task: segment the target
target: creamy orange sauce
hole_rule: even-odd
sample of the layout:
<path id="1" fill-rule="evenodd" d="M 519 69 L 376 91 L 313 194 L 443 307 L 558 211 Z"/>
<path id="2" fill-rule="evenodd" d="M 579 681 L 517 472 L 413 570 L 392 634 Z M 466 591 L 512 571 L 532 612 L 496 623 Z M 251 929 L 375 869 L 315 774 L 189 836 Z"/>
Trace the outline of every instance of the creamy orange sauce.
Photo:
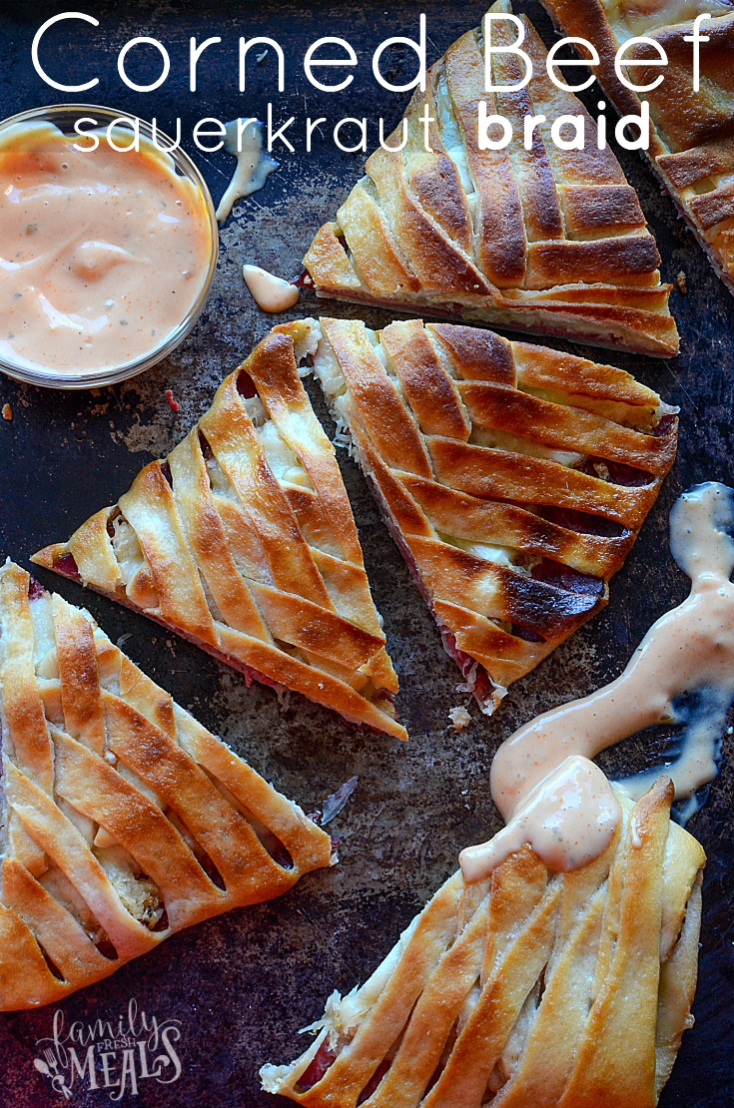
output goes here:
<path id="1" fill-rule="evenodd" d="M 510 817 L 506 826 L 487 843 L 465 849 L 460 856 L 460 865 L 467 881 L 482 880 L 507 857 L 519 850 L 527 841 L 550 870 L 565 871 L 587 863 L 600 854 L 611 840 L 620 819 L 620 806 L 602 770 L 585 757 L 573 756 L 565 759 L 532 788 Z"/>
<path id="2" fill-rule="evenodd" d="M 300 294 L 299 288 L 259 267 L 246 264 L 243 268 L 243 278 L 251 294 L 262 311 L 270 313 L 277 313 L 292 307 L 298 302 Z"/>
<path id="3" fill-rule="evenodd" d="M 716 775 L 715 755 L 728 707 L 734 697 L 734 587 L 729 579 L 734 568 L 734 543 L 729 535 L 734 521 L 733 491 L 718 483 L 706 483 L 682 495 L 671 512 L 671 549 L 677 562 L 693 581 L 689 597 L 679 606 L 666 614 L 649 630 L 620 677 L 592 695 L 564 705 L 533 720 L 500 746 L 491 768 L 491 793 L 508 825 L 489 842 L 462 852 L 460 862 L 467 881 L 480 879 L 527 841 L 550 869 L 569 870 L 586 864 L 605 850 L 613 835 L 621 812 L 610 783 L 590 759 L 608 747 L 654 724 L 684 722 L 680 756 L 663 770 L 674 782 L 676 797 L 691 797 Z M 643 794 L 661 770 L 652 770 L 617 783 L 617 787 L 634 798 Z M 698 707 L 683 713 L 679 698 L 698 694 Z"/>
<path id="4" fill-rule="evenodd" d="M 97 150 L 74 150 L 75 141 L 81 148 L 92 146 L 88 137 L 66 136 L 49 123 L 12 127 L 0 137 L 0 356 L 24 367 L 78 375 L 126 365 L 155 348 L 181 323 L 198 298 L 205 281 L 213 250 L 205 198 L 192 182 L 176 174 L 173 161 L 141 136 L 139 151 L 117 152 L 109 145 L 105 132 L 94 132 L 100 142 Z M 112 137 L 117 146 L 130 145 L 132 132 L 120 128 Z"/>

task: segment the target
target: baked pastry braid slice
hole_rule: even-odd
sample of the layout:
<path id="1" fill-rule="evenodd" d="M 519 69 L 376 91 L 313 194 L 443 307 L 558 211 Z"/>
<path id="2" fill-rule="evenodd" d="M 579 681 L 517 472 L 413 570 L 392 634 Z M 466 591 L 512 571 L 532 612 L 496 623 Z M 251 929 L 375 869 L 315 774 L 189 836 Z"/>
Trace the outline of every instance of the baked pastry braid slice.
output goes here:
<path id="1" fill-rule="evenodd" d="M 376 333 L 359 321 L 326 319 L 311 323 L 315 353 L 310 357 L 339 428 L 345 428 L 390 528 L 438 622 L 447 652 L 454 657 L 483 709 L 490 714 L 510 683 L 525 675 L 586 620 L 607 604 L 609 579 L 622 565 L 673 461 L 677 437 L 676 411 L 626 372 L 542 347 L 510 341 L 482 328 L 398 321 Z"/>
<path id="2" fill-rule="evenodd" d="M 95 514 L 66 542 L 49 546 L 32 557 L 35 562 L 91 587 L 160 622 L 256 680 L 302 694 L 341 713 L 345 718 L 405 739 L 405 730 L 395 719 L 393 698 L 398 682 L 385 649 L 385 638 L 372 600 L 357 531 L 332 447 L 313 411 L 298 374 L 295 352 L 308 334 L 308 326 L 295 322 L 268 335 L 239 368 L 222 382 L 209 409 L 165 461 L 147 464 L 118 503 Z"/>
<path id="3" fill-rule="evenodd" d="M 648 101 L 651 122 L 649 148 L 643 153 L 708 254 L 716 272 L 734 294 L 734 71 L 731 64 L 734 51 L 734 5 L 728 0 L 646 0 L 643 5 L 630 0 L 543 0 L 546 9 L 567 34 L 591 41 L 599 51 L 600 63 L 593 71 L 621 114 L 640 114 L 641 101 Z M 663 48 L 667 66 L 638 64 L 659 55 L 650 46 L 640 43 L 631 45 L 624 56 L 637 64 L 627 70 L 628 79 L 638 85 L 648 85 L 662 74 L 664 80 L 653 90 L 638 93 L 628 88 L 616 76 L 614 56 L 625 41 L 643 35 Z M 693 34 L 695 17 L 705 12 L 713 17 L 700 23 L 700 33 L 709 40 L 699 43 L 700 89 L 694 91 L 693 46 L 685 39 Z"/>
<path id="4" fill-rule="evenodd" d="M 367 159 L 365 173 L 337 213 L 336 220 L 321 227 L 303 261 L 318 295 L 375 303 L 407 312 L 466 319 L 660 355 L 677 353 L 679 336 L 668 308 L 670 286 L 661 284 L 658 252 L 635 194 L 610 148 L 598 150 L 596 126 L 577 97 L 556 88 L 546 73 L 546 49 L 525 16 L 525 50 L 533 61 L 534 75 L 524 90 L 485 93 L 484 27 L 469 32 L 452 45 L 428 73 L 426 93 L 416 91 L 400 126 L 387 142 L 393 151 L 380 148 Z M 479 148 L 478 107 L 481 101 L 513 127 L 513 136 L 506 149 L 484 151 Z M 585 149 L 561 150 L 550 138 L 553 121 L 566 114 L 584 117 Z M 493 85 L 511 85 L 523 77 L 515 54 L 493 54 Z M 493 45 L 512 45 L 516 28 L 504 19 L 492 27 Z M 546 119 L 534 130 L 531 150 L 524 147 L 524 118 L 535 114 Z M 425 149 L 423 111 L 435 120 L 428 129 L 430 152 Z M 509 0 L 499 0 L 489 11 L 496 14 L 510 12 Z"/>
<path id="5" fill-rule="evenodd" d="M 10 561 L 0 571 L 0 717 L 2 721 L 2 837 L 0 841 L 0 1011 L 48 1004 L 113 973 L 120 965 L 156 947 L 173 932 L 230 909 L 267 900 L 289 890 L 305 872 L 330 865 L 331 839 L 140 671 L 101 631 L 90 615 L 46 590 Z"/>
<path id="6" fill-rule="evenodd" d="M 311 1108 L 475 1108 L 489 1104 L 494 1108 L 653 1108 L 671 1070 L 683 1031 L 693 1023 L 690 1014 L 697 974 L 701 873 L 706 858 L 698 842 L 669 818 L 673 789 L 668 778 L 661 778 L 635 806 L 622 795 L 623 819 L 608 849 L 586 867 L 565 873 L 549 872 L 527 844 L 494 870 L 487 881 L 467 885 L 460 871 L 440 889 L 368 981 L 342 999 L 337 992 L 329 998 L 314 1044 L 291 1066 L 266 1066 L 260 1071 L 264 1087 Z"/>

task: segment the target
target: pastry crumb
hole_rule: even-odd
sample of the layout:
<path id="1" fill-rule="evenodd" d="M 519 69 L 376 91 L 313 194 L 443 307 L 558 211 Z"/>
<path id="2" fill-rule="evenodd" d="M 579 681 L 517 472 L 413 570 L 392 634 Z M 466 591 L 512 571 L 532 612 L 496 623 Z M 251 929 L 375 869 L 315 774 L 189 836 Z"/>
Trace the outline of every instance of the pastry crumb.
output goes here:
<path id="1" fill-rule="evenodd" d="M 4 420 L 9 421 L 13 420 L 13 412 L 11 407 L 9 403 L 5 403 L 2 409 L 2 416 Z"/>
<path id="2" fill-rule="evenodd" d="M 675 278 L 675 282 L 679 290 L 683 294 L 687 294 L 687 280 L 686 273 L 682 270 L 680 270 Z"/>
<path id="3" fill-rule="evenodd" d="M 179 403 L 174 399 L 173 394 L 171 389 L 165 389 L 165 395 L 169 405 L 173 411 L 177 413 L 180 409 Z"/>
<path id="4" fill-rule="evenodd" d="M 465 728 L 471 721 L 471 716 L 467 709 L 463 706 L 455 706 L 449 710 L 448 715 L 451 722 L 454 728 L 457 732 Z"/>

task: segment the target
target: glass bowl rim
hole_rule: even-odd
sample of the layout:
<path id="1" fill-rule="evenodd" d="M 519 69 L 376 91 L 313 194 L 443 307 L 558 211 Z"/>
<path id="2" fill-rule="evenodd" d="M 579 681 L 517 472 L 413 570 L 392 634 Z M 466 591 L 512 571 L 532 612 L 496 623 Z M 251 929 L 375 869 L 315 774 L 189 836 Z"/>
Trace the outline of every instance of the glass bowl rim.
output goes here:
<path id="1" fill-rule="evenodd" d="M 217 266 L 219 249 L 218 230 L 214 204 L 204 177 L 189 154 L 179 144 L 175 150 L 162 149 L 173 161 L 177 170 L 193 181 L 202 196 L 206 213 L 211 249 L 207 271 L 196 299 L 181 321 L 164 338 L 157 346 L 123 366 L 115 366 L 82 374 L 66 374 L 20 365 L 0 355 L 0 372 L 22 382 L 44 387 L 75 390 L 95 388 L 118 383 L 151 368 L 170 354 L 191 331 L 206 305 Z M 0 135 L 12 125 L 46 120 L 56 124 L 64 116 L 79 116 L 87 112 L 105 116 L 97 124 L 105 127 L 115 120 L 137 120 L 141 135 L 152 141 L 153 129 L 151 123 L 135 114 L 96 104 L 77 102 L 64 102 L 24 110 L 0 120 Z M 156 135 L 160 143 L 170 147 L 173 140 L 156 126 Z"/>

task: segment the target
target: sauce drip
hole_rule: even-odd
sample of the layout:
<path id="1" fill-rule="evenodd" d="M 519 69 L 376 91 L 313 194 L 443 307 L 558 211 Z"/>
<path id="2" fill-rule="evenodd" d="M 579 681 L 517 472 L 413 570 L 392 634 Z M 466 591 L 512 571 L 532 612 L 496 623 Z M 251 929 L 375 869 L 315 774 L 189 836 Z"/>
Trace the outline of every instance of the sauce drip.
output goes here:
<path id="1" fill-rule="evenodd" d="M 299 300 L 300 292 L 297 287 L 259 267 L 252 265 L 243 265 L 243 275 L 246 285 L 259 307 L 265 312 L 274 313 L 280 312 L 294 306 Z"/>
<path id="2" fill-rule="evenodd" d="M 237 166 L 233 176 L 216 210 L 216 219 L 221 223 L 227 219 L 235 202 L 261 189 L 269 176 L 278 166 L 278 162 L 262 149 L 262 123 L 253 119 L 242 131 L 240 139 L 239 120 L 234 120 L 225 125 L 226 136 L 224 145 L 226 150 L 237 158 Z"/>
<path id="3" fill-rule="evenodd" d="M 125 365 L 158 347 L 192 310 L 205 281 L 213 250 L 205 198 L 191 181 L 177 174 L 173 160 L 141 136 L 139 150 L 116 151 L 108 142 L 106 131 L 89 132 L 85 138 L 67 136 L 50 123 L 11 126 L 0 138 L 0 354 L 10 362 L 27 368 L 77 375 Z M 130 145 L 133 132 L 118 127 L 111 137 L 120 148 Z M 87 140 L 90 133 L 98 139 L 99 146 L 92 151 Z"/>
<path id="4" fill-rule="evenodd" d="M 463 851 L 460 860 L 466 880 L 480 880 L 523 843 L 528 841 L 550 870 L 567 870 L 583 866 L 599 855 L 612 839 L 621 812 L 610 783 L 590 759 L 608 747 L 654 724 L 685 722 L 679 757 L 663 770 L 673 781 L 676 797 L 691 797 L 715 776 L 717 747 L 728 707 L 734 697 L 734 588 L 729 579 L 734 568 L 734 543 L 729 533 L 734 523 L 734 492 L 721 484 L 710 482 L 691 488 L 674 505 L 670 519 L 672 554 L 693 583 L 687 600 L 657 621 L 644 637 L 621 676 L 592 695 L 564 705 L 533 720 L 500 746 L 491 769 L 491 793 L 508 825 L 488 843 Z M 617 783 L 617 787 L 635 799 L 642 795 L 661 771 L 652 770 Z M 681 698 L 695 697 L 693 709 L 681 707 Z"/>

